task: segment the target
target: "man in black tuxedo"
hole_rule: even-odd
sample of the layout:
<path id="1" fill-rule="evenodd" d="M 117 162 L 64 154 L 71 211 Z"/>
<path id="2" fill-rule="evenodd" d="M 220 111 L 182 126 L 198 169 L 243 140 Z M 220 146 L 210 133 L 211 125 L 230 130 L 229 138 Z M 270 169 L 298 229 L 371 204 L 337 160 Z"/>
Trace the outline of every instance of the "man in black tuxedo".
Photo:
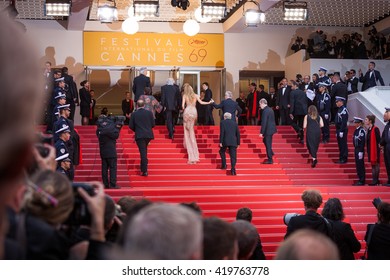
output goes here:
<path id="1" fill-rule="evenodd" d="M 267 100 L 265 99 L 261 99 L 259 103 L 260 107 L 263 111 L 261 120 L 261 124 L 260 137 L 262 137 L 266 148 L 267 160 L 264 161 L 263 164 L 273 164 L 273 160 L 272 158 L 274 154 L 272 148 L 272 140 L 273 134 L 277 133 L 273 110 L 269 107 L 267 105 Z"/>
<path id="2" fill-rule="evenodd" d="M 289 115 L 292 121 L 292 126 L 296 132 L 301 144 L 303 144 L 303 135 L 304 137 L 303 128 L 303 122 L 304 118 L 307 114 L 307 107 L 308 109 L 307 101 L 308 99 L 305 93 L 305 92 L 300 89 L 299 88 L 299 84 L 295 81 L 291 81 L 292 85 L 292 90 L 290 94 L 290 101 L 291 105 L 290 110 L 290 115 Z"/>
<path id="3" fill-rule="evenodd" d="M 220 147 L 219 153 L 221 157 L 222 162 L 221 169 L 226 169 L 226 157 L 225 153 L 227 148 L 229 148 L 229 153 L 231 161 L 231 175 L 236 175 L 236 171 L 235 167 L 237 158 L 237 153 L 236 151 L 240 144 L 240 134 L 238 126 L 236 122 L 232 120 L 232 115 L 229 111 L 224 114 L 224 119 L 220 125 L 220 139 L 219 143 Z"/>
<path id="4" fill-rule="evenodd" d="M 368 70 L 363 77 L 362 71 L 363 70 L 359 69 L 359 73 L 360 79 L 359 77 L 359 82 L 363 83 L 362 90 L 363 91 L 364 91 L 372 87 L 373 87 L 377 86 L 377 82 L 379 81 L 381 86 L 385 85 L 382 77 L 379 71 L 375 70 L 375 62 L 371 61 L 368 66 Z"/>
<path id="5" fill-rule="evenodd" d="M 150 79 L 147 75 L 146 77 L 147 69 L 146 67 L 141 67 L 140 70 L 140 75 L 134 78 L 133 83 L 132 89 L 134 94 L 134 101 L 136 102 L 140 96 L 144 94 L 144 91 L 145 87 L 151 87 Z"/>
<path id="6" fill-rule="evenodd" d="M 145 105 L 143 100 L 137 100 L 137 110 L 132 113 L 129 123 L 129 128 L 135 132 L 135 139 L 140 153 L 141 161 L 141 176 L 148 176 L 147 166 L 148 162 L 147 155 L 147 148 L 149 143 L 154 137 L 153 131 L 152 129 L 155 125 L 153 113 L 149 111 L 144 109 L 144 105 Z"/>
<path id="7" fill-rule="evenodd" d="M 347 71 L 346 76 L 347 80 L 346 78 L 347 89 L 348 95 L 354 93 L 358 92 L 358 84 L 359 80 L 356 76 L 356 72 L 354 69 L 350 69 L 352 70 Z M 348 71 L 349 73 L 349 75 L 347 75 Z"/>
<path id="8" fill-rule="evenodd" d="M 217 109 L 222 109 L 222 113 L 224 118 L 226 112 L 230 113 L 231 115 L 231 119 L 236 122 L 236 118 L 240 116 L 242 112 L 242 110 L 238 104 L 237 102 L 232 99 L 233 95 L 231 91 L 226 91 L 225 96 L 225 100 L 224 100 L 219 104 L 217 104 L 213 103 L 213 107 Z"/>
<path id="9" fill-rule="evenodd" d="M 385 110 L 384 117 L 384 121 L 386 124 L 382 133 L 380 144 L 381 148 L 383 148 L 385 166 L 386 166 L 388 181 L 382 185 L 389 186 L 390 186 L 390 107 L 386 107 Z"/>
<path id="10" fill-rule="evenodd" d="M 161 89 L 161 103 L 165 110 L 166 123 L 168 130 L 169 134 L 169 138 L 172 139 L 174 138 L 174 128 L 173 113 L 177 110 L 179 99 L 180 101 L 180 93 L 178 87 L 174 85 L 174 79 L 172 78 L 168 78 L 166 84 L 167 85 L 162 86 Z"/>
<path id="11" fill-rule="evenodd" d="M 206 120 L 205 121 L 205 125 L 214 125 L 214 121 L 212 113 L 213 107 L 210 103 L 209 105 L 206 105 L 206 112 L 205 116 Z M 202 85 L 202 87 L 205 92 L 205 96 L 203 100 L 204 102 L 208 102 L 211 101 L 212 97 L 212 92 L 209 87 L 209 84 L 206 82 L 205 81 Z"/>
<path id="12" fill-rule="evenodd" d="M 68 68 L 63 66 L 62 71 L 62 77 L 64 77 L 64 79 L 66 86 L 65 90 L 66 96 L 66 103 L 71 105 L 70 106 L 71 114 L 70 113 L 69 119 L 73 121 L 74 119 L 75 110 L 76 104 L 78 105 L 79 104 L 78 93 L 77 87 L 75 82 L 74 81 L 73 77 L 68 74 Z"/>
<path id="13" fill-rule="evenodd" d="M 323 201 L 320 193 L 316 190 L 305 190 L 302 195 L 301 198 L 304 204 L 305 212 L 307 212 L 303 215 L 293 216 L 287 221 L 285 216 L 284 221 L 287 226 L 287 230 L 286 234 L 284 238 L 286 239 L 291 234 L 296 231 L 300 229 L 311 229 L 324 234 L 325 235 L 332 238 L 332 234 L 331 225 L 321 215 L 317 213 L 318 208 L 320 207 Z"/>
<path id="14" fill-rule="evenodd" d="M 292 122 L 289 121 L 291 120 L 289 116 L 290 110 L 290 96 L 291 88 L 288 84 L 287 78 L 283 78 L 281 82 L 282 86 L 278 91 L 276 103 L 276 109 L 279 110 L 280 114 L 280 124 L 283 125 L 288 125 Z"/>

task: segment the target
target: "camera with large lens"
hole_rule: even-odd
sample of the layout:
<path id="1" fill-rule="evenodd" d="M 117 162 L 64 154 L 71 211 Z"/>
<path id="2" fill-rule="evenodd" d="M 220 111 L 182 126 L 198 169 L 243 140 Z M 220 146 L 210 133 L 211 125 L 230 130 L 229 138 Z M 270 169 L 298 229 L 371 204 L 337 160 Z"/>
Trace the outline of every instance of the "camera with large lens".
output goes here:
<path id="1" fill-rule="evenodd" d="M 124 116 L 110 116 L 110 117 L 114 122 L 116 126 L 123 126 L 126 119 L 126 117 Z"/>
<path id="2" fill-rule="evenodd" d="M 290 222 L 291 218 L 298 216 L 300 216 L 300 214 L 296 213 L 286 213 L 283 218 L 283 221 L 286 226 L 288 226 L 289 222 Z"/>
<path id="3" fill-rule="evenodd" d="M 90 185 L 86 183 L 78 183 L 74 182 L 72 185 L 73 190 L 74 194 L 74 206 L 72 211 L 70 215 L 69 216 L 67 224 L 73 226 L 86 225 L 90 225 L 91 221 L 91 215 L 88 209 L 87 203 L 85 201 L 80 195 L 78 191 L 79 188 L 81 188 L 88 193 L 89 196 L 95 196 L 95 192 L 94 188 Z"/>

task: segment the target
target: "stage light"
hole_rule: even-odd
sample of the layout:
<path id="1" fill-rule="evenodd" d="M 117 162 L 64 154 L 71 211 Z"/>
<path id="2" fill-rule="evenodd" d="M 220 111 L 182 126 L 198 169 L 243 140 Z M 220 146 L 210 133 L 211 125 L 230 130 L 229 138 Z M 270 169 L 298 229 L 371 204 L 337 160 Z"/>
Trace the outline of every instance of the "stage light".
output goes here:
<path id="1" fill-rule="evenodd" d="M 71 5 L 72 1 L 70 0 L 46 0 L 45 3 L 45 7 L 44 14 L 47 16 L 69 16 L 71 12 Z"/>
<path id="2" fill-rule="evenodd" d="M 124 33 L 131 35 L 137 33 L 139 29 L 139 24 L 136 19 L 135 17 L 129 17 L 131 18 L 127 18 L 124 22 L 123 20 L 122 27 L 122 29 Z"/>
<path id="3" fill-rule="evenodd" d="M 189 36 L 193 36 L 197 34 L 200 30 L 200 28 L 199 24 L 196 20 L 190 19 L 183 24 L 183 30 L 185 34 Z"/>
<path id="4" fill-rule="evenodd" d="M 225 17 L 226 15 L 226 1 L 221 2 L 219 3 L 213 2 L 209 2 L 209 0 L 204 0 L 201 2 L 202 16 L 204 17 L 208 17 L 220 19 Z"/>
<path id="5" fill-rule="evenodd" d="M 285 1 L 283 2 L 284 20 L 304 21 L 307 20 L 308 17 L 307 2 L 295 1 Z"/>
<path id="6" fill-rule="evenodd" d="M 103 6 L 98 6 L 98 12 L 97 14 L 99 19 L 101 23 L 111 23 L 118 20 L 118 12 L 116 6 L 115 0 L 114 0 L 112 5 L 107 4 L 101 5 Z"/>
<path id="7" fill-rule="evenodd" d="M 134 15 L 137 17 L 143 16 L 146 17 L 154 17 L 152 16 L 158 17 L 159 15 L 159 1 L 148 1 L 138 0 L 134 0 L 133 4 L 134 6 Z"/>
<path id="8" fill-rule="evenodd" d="M 250 1 L 246 1 L 243 6 L 243 14 L 245 18 L 245 25 L 248 27 L 257 27 L 259 24 L 264 22 L 265 20 L 265 13 L 261 11 L 259 3 L 253 0 L 248 0 Z M 246 3 L 251 3 L 257 6 L 256 7 L 255 9 L 245 9 L 245 4 L 248 4 Z"/>

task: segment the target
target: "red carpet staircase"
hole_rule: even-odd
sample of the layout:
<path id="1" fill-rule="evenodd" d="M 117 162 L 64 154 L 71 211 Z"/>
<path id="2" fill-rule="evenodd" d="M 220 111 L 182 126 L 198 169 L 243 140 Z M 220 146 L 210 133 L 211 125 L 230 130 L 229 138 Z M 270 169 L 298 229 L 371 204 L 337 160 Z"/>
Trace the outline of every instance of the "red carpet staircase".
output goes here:
<path id="1" fill-rule="evenodd" d="M 351 186 L 356 179 L 352 144 L 349 145 L 349 162 L 343 165 L 334 163 L 338 160 L 338 150 L 336 141 L 332 137 L 330 143 L 320 145 L 317 168 L 311 168 L 306 147 L 298 142 L 295 133 L 291 127 L 278 127 L 278 132 L 273 139 L 275 156 L 273 165 L 262 165 L 261 163 L 265 158 L 265 148 L 259 136 L 259 127 L 241 126 L 241 144 L 238 151 L 237 176 L 230 176 L 230 165 L 228 153 L 228 171 L 219 169 L 220 163 L 218 142 L 219 138 L 219 127 L 198 126 L 196 132 L 200 155 L 200 163 L 195 165 L 187 165 L 186 151 L 183 146 L 183 126 L 176 126 L 175 140 L 168 139 L 166 126 L 159 126 L 154 129 L 155 138 L 149 146 L 148 154 L 149 164 L 149 177 L 139 176 L 139 166 L 140 162 L 138 150 L 133 138 L 133 134 L 127 127 L 123 127 L 117 144 L 118 156 L 118 183 L 122 188 L 118 190 L 106 190 L 115 199 L 126 195 L 171 203 L 190 202 L 194 201 L 199 204 L 205 216 L 215 215 L 229 221 L 234 221 L 237 208 L 248 207 L 253 210 L 253 222 L 260 234 L 266 256 L 270 259 L 274 256 L 279 244 L 283 239 L 286 229 L 282 220 L 283 214 L 294 212 L 303 213 L 303 206 L 300 197 L 304 189 L 313 188 L 320 190 L 325 200 L 332 197 L 339 197 L 343 204 L 347 222 L 351 223 L 359 240 L 363 241 L 367 223 L 376 221 L 376 211 L 371 202 L 374 197 L 379 197 L 390 202 L 390 188 L 380 186 L 376 187 L 368 186 L 357 187 Z M 77 127 L 80 134 L 82 144 L 83 162 L 76 170 L 76 181 L 86 181 L 101 180 L 101 168 L 98 143 L 95 133 L 96 127 Z M 385 181 L 386 173 L 382 158 L 381 171 L 381 181 Z M 371 169 L 366 164 L 367 182 L 371 182 Z M 350 128 L 349 139 L 354 130 Z"/>

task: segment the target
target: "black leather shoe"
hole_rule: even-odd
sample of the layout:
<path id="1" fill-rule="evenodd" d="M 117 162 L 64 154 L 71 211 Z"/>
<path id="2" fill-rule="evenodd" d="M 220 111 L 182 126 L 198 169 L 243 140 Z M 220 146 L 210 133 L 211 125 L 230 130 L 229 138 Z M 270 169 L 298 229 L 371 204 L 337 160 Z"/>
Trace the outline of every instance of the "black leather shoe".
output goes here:
<path id="1" fill-rule="evenodd" d="M 144 177 L 148 176 L 148 172 L 143 172 L 142 171 L 141 176 L 146 176 Z"/>
<path id="2" fill-rule="evenodd" d="M 262 163 L 264 164 L 273 164 L 273 161 L 271 160 L 267 160 Z"/>
<path id="3" fill-rule="evenodd" d="M 221 166 L 220 169 L 222 170 L 226 170 L 227 168 L 226 164 L 225 166 Z"/>
<path id="4" fill-rule="evenodd" d="M 236 174 L 237 176 L 236 171 L 235 169 L 231 169 L 231 175 L 235 176 Z"/>
<path id="5" fill-rule="evenodd" d="M 117 185 L 113 185 L 115 186 L 111 186 L 110 189 L 120 189 L 121 187 Z"/>
<path id="6" fill-rule="evenodd" d="M 368 184 L 370 186 L 377 186 L 381 183 L 378 181 L 377 182 L 373 182 Z"/>
<path id="7" fill-rule="evenodd" d="M 317 163 L 317 162 L 316 158 L 315 161 L 314 159 L 311 165 L 312 168 L 315 168 Z"/>
<path id="8" fill-rule="evenodd" d="M 341 164 L 345 164 L 348 162 L 345 160 L 340 160 L 335 163 Z"/>
<path id="9" fill-rule="evenodd" d="M 365 185 L 365 183 L 360 181 L 357 182 L 352 185 L 355 186 L 361 186 Z"/>

